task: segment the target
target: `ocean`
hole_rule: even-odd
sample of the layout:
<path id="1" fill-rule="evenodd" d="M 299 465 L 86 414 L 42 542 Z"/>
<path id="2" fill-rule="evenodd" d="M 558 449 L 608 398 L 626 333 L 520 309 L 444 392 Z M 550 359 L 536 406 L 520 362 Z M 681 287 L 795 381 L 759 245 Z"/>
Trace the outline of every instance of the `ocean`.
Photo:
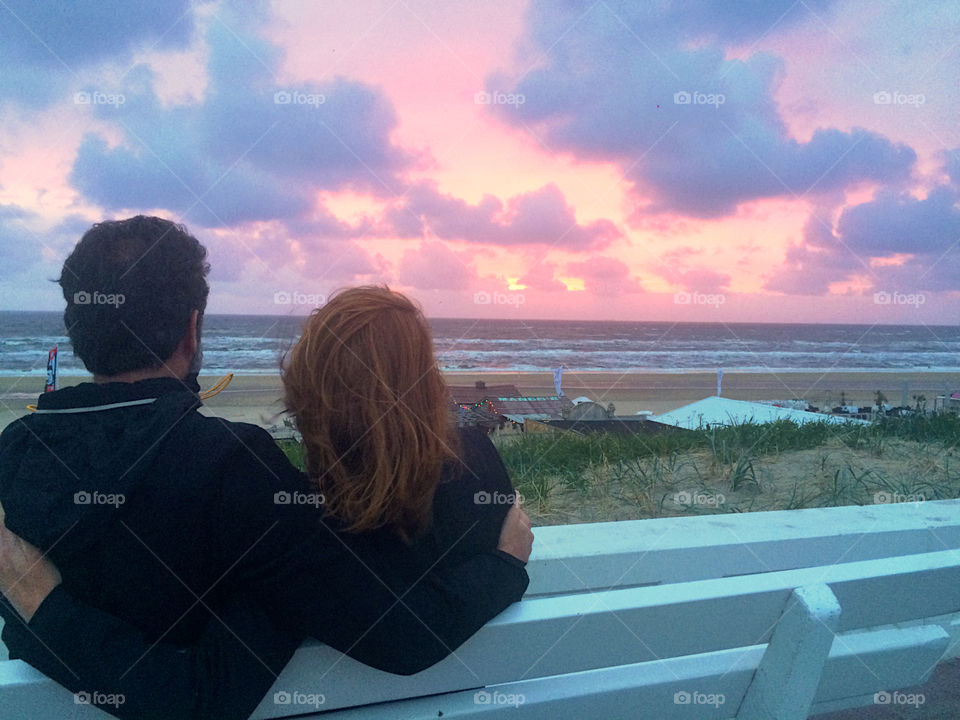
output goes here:
<path id="1" fill-rule="evenodd" d="M 862 371 L 960 371 L 960 326 L 924 326 L 805 324 L 628 322 L 545 320 L 431 319 L 439 363 L 444 370 L 477 371 L 544 371 L 560 366 L 577 371 L 693 372 L 698 371 L 801 371 L 805 370 Z M 204 321 L 204 371 L 208 373 L 268 374 L 277 372 L 284 354 L 298 338 L 302 316 L 208 315 Z M 0 376 L 43 375 L 48 349 L 59 344 L 61 375 L 86 374 L 82 366 L 72 354 L 59 312 L 0 312 Z"/>

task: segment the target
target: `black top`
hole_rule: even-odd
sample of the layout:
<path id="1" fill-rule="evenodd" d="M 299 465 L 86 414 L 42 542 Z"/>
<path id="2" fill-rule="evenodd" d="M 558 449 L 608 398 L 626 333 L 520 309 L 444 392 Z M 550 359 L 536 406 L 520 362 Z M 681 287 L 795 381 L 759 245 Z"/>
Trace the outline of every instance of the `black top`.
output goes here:
<path id="1" fill-rule="evenodd" d="M 324 519 L 305 481 L 262 428 L 201 416 L 195 388 L 169 378 L 126 384 L 86 384 L 42 395 L 37 413 L 10 424 L 0 437 L 0 495 L 9 528 L 47 553 L 61 571 L 64 582 L 48 596 L 27 627 L 5 602 L 0 609 L 6 620 L 3 637 L 12 657 L 25 659 L 73 691 L 125 695 L 124 705 L 102 709 L 127 718 L 247 717 L 306 635 L 311 635 L 361 661 L 391 672 L 414 673 L 440 660 L 523 593 L 528 581 L 521 563 L 495 549 L 507 504 L 475 504 L 474 492 L 512 492 L 504 467 L 488 438 L 477 433 L 463 433 L 463 465 L 448 465 L 436 496 L 434 529 L 409 549 L 387 533 L 345 534 L 335 519 Z"/>

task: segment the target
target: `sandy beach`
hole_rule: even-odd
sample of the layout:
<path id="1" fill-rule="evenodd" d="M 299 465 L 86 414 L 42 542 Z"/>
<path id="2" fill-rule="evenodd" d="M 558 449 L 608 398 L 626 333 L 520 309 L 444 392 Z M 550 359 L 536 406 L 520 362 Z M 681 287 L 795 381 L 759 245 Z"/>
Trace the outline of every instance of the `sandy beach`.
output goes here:
<path id="1" fill-rule="evenodd" d="M 842 394 L 848 404 L 871 405 L 879 389 L 891 404 L 914 404 L 914 396 L 924 395 L 930 408 L 936 395 L 960 390 L 960 373 L 924 372 L 823 372 L 742 373 L 725 372 L 721 393 L 726 397 L 747 400 L 780 400 L 802 397 L 818 407 L 838 406 Z M 563 376 L 563 391 L 571 398 L 584 396 L 603 404 L 614 403 L 618 415 L 630 415 L 642 410 L 661 413 L 715 394 L 717 379 L 715 373 L 694 373 L 578 372 L 566 371 Z M 225 390 L 206 401 L 205 412 L 229 419 L 268 426 L 278 422 L 282 411 L 280 379 L 278 375 L 237 375 Z M 450 385 L 472 385 L 483 380 L 487 385 L 512 384 L 531 397 L 555 394 L 552 374 L 540 372 L 512 372 L 496 373 L 451 372 L 444 374 Z M 0 425 L 4 426 L 27 411 L 26 405 L 34 401 L 44 382 L 41 377 L 1 377 L 0 382 Z M 210 388 L 220 377 L 205 374 L 200 380 L 203 389 Z M 81 377 L 61 378 L 61 388 L 90 379 Z"/>

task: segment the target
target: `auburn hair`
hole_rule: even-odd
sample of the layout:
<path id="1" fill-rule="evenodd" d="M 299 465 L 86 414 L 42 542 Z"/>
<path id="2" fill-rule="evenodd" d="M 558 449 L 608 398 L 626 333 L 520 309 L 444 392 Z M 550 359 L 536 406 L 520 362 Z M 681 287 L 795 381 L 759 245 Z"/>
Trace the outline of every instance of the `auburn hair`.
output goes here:
<path id="1" fill-rule="evenodd" d="M 435 359 L 431 331 L 419 307 L 407 297 L 384 286 L 364 286 L 339 291 L 306 319 L 301 338 L 290 351 L 283 375 L 286 408 L 293 413 L 305 446 L 308 476 L 325 498 L 327 512 L 345 522 L 347 531 L 360 532 L 384 527 L 392 530 L 408 543 L 427 530 L 432 518 L 433 497 L 446 460 L 457 457 L 459 449 L 449 407 L 449 394 Z"/>

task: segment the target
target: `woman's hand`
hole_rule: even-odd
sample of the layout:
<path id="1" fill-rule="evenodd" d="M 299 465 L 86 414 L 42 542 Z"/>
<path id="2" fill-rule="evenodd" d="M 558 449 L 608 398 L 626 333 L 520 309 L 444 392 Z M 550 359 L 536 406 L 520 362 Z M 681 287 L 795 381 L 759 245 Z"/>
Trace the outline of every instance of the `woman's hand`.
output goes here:
<path id="1" fill-rule="evenodd" d="M 531 520 L 518 504 L 513 504 L 504 520 L 499 540 L 498 549 L 511 555 L 526 563 L 531 552 L 534 537 L 531 528 Z"/>
<path id="2" fill-rule="evenodd" d="M 61 575 L 55 566 L 36 548 L 7 529 L 4 523 L 5 515 L 0 504 L 0 591 L 17 611 L 25 621 L 29 622 L 40 605 L 47 596 L 61 581 Z"/>

